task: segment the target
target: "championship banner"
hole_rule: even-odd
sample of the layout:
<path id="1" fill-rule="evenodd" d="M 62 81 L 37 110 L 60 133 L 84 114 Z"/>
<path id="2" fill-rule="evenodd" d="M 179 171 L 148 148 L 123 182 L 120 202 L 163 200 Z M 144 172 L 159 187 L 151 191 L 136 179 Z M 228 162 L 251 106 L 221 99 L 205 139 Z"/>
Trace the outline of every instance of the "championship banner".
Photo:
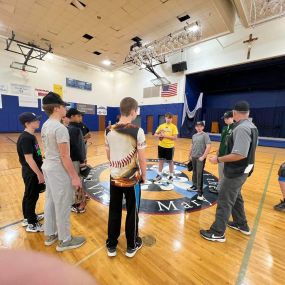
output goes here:
<path id="1" fill-rule="evenodd" d="M 62 98 L 63 96 L 63 89 L 62 85 L 58 84 L 53 84 L 53 92 L 54 92 L 61 96 Z"/>
<path id="2" fill-rule="evenodd" d="M 90 114 L 95 115 L 95 105 L 85 104 L 77 103 L 77 110 L 86 114 Z"/>
<path id="3" fill-rule="evenodd" d="M 38 97 L 42 97 L 46 96 L 49 92 L 48 90 L 40 89 L 36 88 L 35 91 L 35 96 Z"/>

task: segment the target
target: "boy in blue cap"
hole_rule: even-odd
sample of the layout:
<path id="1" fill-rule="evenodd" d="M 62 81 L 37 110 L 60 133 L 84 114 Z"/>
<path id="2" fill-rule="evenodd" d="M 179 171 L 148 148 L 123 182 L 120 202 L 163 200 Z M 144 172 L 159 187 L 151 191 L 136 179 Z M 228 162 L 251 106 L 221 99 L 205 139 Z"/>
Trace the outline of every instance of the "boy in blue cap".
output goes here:
<path id="1" fill-rule="evenodd" d="M 17 151 L 22 168 L 22 175 L 25 186 L 25 190 L 22 203 L 22 207 L 24 219 L 22 223 L 23 226 L 27 226 L 26 231 L 29 232 L 43 232 L 43 226 L 39 222 L 39 220 L 43 219 L 43 215 L 36 215 L 35 211 L 37 202 L 39 197 L 39 193 L 43 190 L 44 186 L 44 177 L 41 168 L 43 162 L 41 152 L 36 138 L 34 134 L 36 129 L 38 129 L 40 124 L 40 116 L 36 116 L 34 113 L 26 112 L 19 115 L 19 120 L 24 127 L 25 128 L 23 132 L 19 137 L 17 141 Z"/>

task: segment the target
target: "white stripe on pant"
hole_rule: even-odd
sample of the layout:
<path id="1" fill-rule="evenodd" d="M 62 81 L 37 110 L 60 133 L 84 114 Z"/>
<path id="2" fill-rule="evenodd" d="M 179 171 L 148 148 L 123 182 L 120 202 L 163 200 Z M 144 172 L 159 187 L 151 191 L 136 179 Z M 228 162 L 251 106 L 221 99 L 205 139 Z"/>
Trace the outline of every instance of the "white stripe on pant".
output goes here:
<path id="1" fill-rule="evenodd" d="M 45 207 L 44 211 L 45 215 L 44 230 L 46 236 L 52 235 L 58 233 L 59 240 L 66 240 L 71 237 L 70 228 L 70 216 L 71 206 L 73 202 L 74 194 L 74 188 L 72 187 L 71 180 L 64 167 L 60 165 L 48 170 L 43 170 L 46 186 Z"/>

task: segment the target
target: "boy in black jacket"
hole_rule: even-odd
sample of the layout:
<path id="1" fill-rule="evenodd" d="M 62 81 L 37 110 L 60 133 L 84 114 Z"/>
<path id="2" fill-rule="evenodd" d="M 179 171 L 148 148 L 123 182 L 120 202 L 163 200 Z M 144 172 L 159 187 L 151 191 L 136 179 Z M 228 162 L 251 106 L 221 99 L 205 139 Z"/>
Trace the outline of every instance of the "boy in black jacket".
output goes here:
<path id="1" fill-rule="evenodd" d="M 68 129 L 70 137 L 70 156 L 72 160 L 74 166 L 78 174 L 80 174 L 80 170 L 86 166 L 86 151 L 85 147 L 84 138 L 80 127 L 80 123 L 82 115 L 81 112 L 74 108 L 70 108 L 67 112 L 66 117 L 69 118 L 69 122 Z M 72 206 L 71 210 L 77 213 L 81 213 L 85 212 L 86 200 L 82 189 L 80 189 L 76 194 L 75 202 Z"/>
<path id="2" fill-rule="evenodd" d="M 25 128 L 23 132 L 19 137 L 17 143 L 17 151 L 22 168 L 22 175 L 25 186 L 25 190 L 23 199 L 22 203 L 22 207 L 24 219 L 22 223 L 23 226 L 27 226 L 26 231 L 29 232 L 43 232 L 43 226 L 39 222 L 39 220 L 43 219 L 43 215 L 36 215 L 35 210 L 36 206 L 39 196 L 39 194 L 44 187 L 44 177 L 42 173 L 41 167 L 43 162 L 41 152 L 36 137 L 34 136 L 35 130 L 39 128 L 40 122 L 40 116 L 37 116 L 33 113 L 26 112 L 19 115 L 19 119 L 21 123 Z"/>

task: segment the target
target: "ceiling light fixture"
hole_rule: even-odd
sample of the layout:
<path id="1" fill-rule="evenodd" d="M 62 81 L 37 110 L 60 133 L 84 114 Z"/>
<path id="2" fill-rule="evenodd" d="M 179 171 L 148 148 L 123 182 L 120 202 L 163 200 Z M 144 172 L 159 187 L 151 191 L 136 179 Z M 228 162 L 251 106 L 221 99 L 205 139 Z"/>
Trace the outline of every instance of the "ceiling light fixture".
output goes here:
<path id="1" fill-rule="evenodd" d="M 103 64 L 107 66 L 109 66 L 113 63 L 111 61 L 106 59 L 107 60 L 103 60 L 102 63 Z"/>
<path id="2" fill-rule="evenodd" d="M 200 53 L 201 50 L 200 47 L 196 46 L 193 50 L 195 54 L 196 52 L 196 54 Z"/>
<path id="3" fill-rule="evenodd" d="M 140 45 L 135 44 L 131 46 L 131 50 L 125 59 L 125 63 L 132 63 L 140 67 L 144 64 L 146 67 L 158 65 L 166 62 L 166 55 L 182 49 L 189 45 L 199 41 L 202 36 L 202 31 L 201 27 L 200 22 L 196 21 L 196 22 L 189 24 L 189 23 L 184 27 L 170 34 L 143 46 L 140 41 Z"/>

